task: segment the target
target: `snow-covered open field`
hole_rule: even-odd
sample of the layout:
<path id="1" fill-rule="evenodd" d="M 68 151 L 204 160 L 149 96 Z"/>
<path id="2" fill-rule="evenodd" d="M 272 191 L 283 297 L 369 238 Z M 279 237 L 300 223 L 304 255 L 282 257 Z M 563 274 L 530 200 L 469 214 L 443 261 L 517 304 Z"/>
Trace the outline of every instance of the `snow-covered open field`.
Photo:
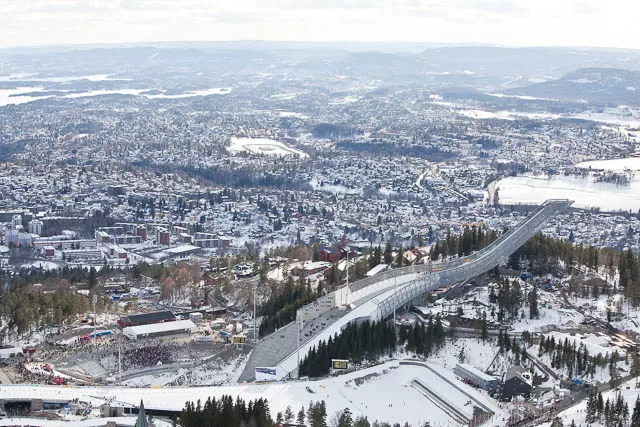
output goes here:
<path id="1" fill-rule="evenodd" d="M 28 87 L 30 86 L 24 86 L 14 89 L 0 89 L 0 107 L 11 105 L 16 105 L 52 98 L 78 98 L 109 95 L 121 95 L 142 96 L 149 99 L 176 99 L 201 96 L 216 95 L 224 95 L 231 92 L 232 88 L 213 88 L 189 91 L 179 94 L 175 94 L 157 93 L 152 94 L 146 93 L 156 89 L 126 89 L 94 90 L 75 92 L 70 92 L 62 94 L 57 93 L 53 94 L 46 94 L 35 96 L 28 95 L 29 93 L 38 92 L 46 92 L 46 88 L 42 86 Z M 55 92 L 67 92 L 65 91 L 55 90 Z M 45 79 L 44 81 L 55 81 Z"/>
<path id="2" fill-rule="evenodd" d="M 577 164 L 576 167 L 586 169 L 593 169 L 613 171 L 618 171 L 631 170 L 636 171 L 640 170 L 640 157 L 628 157 L 630 158 L 625 158 L 606 160 L 600 160 L 584 162 Z"/>
<path id="3" fill-rule="evenodd" d="M 231 137 L 231 145 L 226 149 L 232 153 L 247 152 L 247 153 L 281 157 L 294 155 L 304 159 L 309 155 L 297 149 L 292 148 L 281 142 L 265 138 L 241 138 Z"/>

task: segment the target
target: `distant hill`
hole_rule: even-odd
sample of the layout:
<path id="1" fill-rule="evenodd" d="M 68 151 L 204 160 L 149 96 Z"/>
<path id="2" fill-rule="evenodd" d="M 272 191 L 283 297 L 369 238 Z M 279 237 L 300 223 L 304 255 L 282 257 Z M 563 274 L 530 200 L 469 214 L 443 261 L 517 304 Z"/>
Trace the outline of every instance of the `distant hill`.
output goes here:
<path id="1" fill-rule="evenodd" d="M 339 81 L 346 88 L 352 80 L 379 80 L 381 85 L 403 85 L 430 88 L 436 90 L 452 87 L 476 89 L 481 92 L 517 89 L 520 93 L 530 90 L 543 91 L 544 83 L 552 83 L 576 69 L 640 69 L 640 50 L 569 48 L 512 48 L 489 46 L 439 46 L 337 43 L 212 42 L 208 43 L 167 43 L 135 45 L 86 46 L 42 48 L 0 49 L 1 74 L 32 74 L 32 87 L 42 86 L 41 78 L 110 74 L 117 78 L 134 80 L 127 87 L 152 88 L 167 86 L 167 82 L 177 89 L 209 88 L 213 85 L 225 86 L 242 85 L 249 81 L 258 82 L 265 79 L 282 79 L 289 86 L 293 77 L 324 81 Z M 72 88 L 100 90 L 113 88 L 117 83 L 104 81 L 84 83 L 75 81 Z M 0 89 L 16 88 L 16 82 L 0 80 Z M 65 90 L 69 87 L 48 82 L 46 90 Z"/>
<path id="2" fill-rule="evenodd" d="M 345 74 L 366 76 L 391 77 L 394 75 L 418 75 L 423 74 L 426 70 L 425 63 L 419 56 L 402 54 L 375 52 L 358 52 L 348 54 L 341 60 L 335 64 L 337 71 Z"/>
<path id="3" fill-rule="evenodd" d="M 512 89 L 504 92 L 510 94 L 575 101 L 582 100 L 590 104 L 609 106 L 626 105 L 640 106 L 640 71 L 636 71 L 614 68 L 583 68 L 567 74 L 559 79 Z"/>

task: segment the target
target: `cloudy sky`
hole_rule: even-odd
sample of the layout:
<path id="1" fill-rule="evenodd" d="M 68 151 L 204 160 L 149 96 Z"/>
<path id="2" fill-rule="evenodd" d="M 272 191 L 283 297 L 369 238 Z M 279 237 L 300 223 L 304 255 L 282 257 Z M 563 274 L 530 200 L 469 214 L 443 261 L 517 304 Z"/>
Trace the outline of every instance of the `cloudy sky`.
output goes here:
<path id="1" fill-rule="evenodd" d="M 274 40 L 297 41 L 409 41 L 443 43 L 482 43 L 523 46 L 597 46 L 640 48 L 640 25 L 636 24 L 640 13 L 640 3 L 636 0 L 0 0 L 0 43 L 1 47 L 47 44 L 144 42 L 157 41 Z"/>

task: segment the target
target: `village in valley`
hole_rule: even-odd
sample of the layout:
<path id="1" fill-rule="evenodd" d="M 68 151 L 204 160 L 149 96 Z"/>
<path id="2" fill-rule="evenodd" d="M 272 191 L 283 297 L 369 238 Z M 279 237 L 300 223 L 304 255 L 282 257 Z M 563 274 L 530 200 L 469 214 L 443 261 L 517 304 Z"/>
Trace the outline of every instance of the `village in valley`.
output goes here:
<path id="1" fill-rule="evenodd" d="M 192 49 L 139 47 L 137 60 L 128 56 L 125 48 L 107 49 L 121 67 L 116 67 L 100 52 L 68 51 L 68 61 L 47 74 L 33 73 L 49 54 L 34 54 L 32 66 L 0 50 L 0 425 L 138 425 L 149 414 L 155 425 L 199 425 L 206 411 L 219 417 L 256 410 L 252 425 L 414 426 L 634 425 L 640 416 L 640 105 L 605 106 L 567 96 L 557 100 L 528 95 L 529 85 L 514 86 L 508 76 L 484 71 L 429 71 L 429 84 L 416 83 L 414 74 L 395 76 L 378 71 L 376 54 L 292 48 L 286 60 L 268 48 L 261 55 L 260 66 L 235 59 L 257 53 L 218 47 Z M 543 77 L 566 84 L 563 72 L 530 70 L 529 80 Z M 334 65 L 312 68 L 309 57 Z M 473 86 L 474 90 L 452 89 L 454 81 Z M 222 416 L 211 398 L 229 405 Z M 191 54 L 203 61 L 202 70 L 193 65 Z M 87 70 L 83 75 L 71 72 L 72 66 Z M 397 54 L 398 68 L 408 56 Z M 130 64 L 146 64 L 139 73 Z"/>

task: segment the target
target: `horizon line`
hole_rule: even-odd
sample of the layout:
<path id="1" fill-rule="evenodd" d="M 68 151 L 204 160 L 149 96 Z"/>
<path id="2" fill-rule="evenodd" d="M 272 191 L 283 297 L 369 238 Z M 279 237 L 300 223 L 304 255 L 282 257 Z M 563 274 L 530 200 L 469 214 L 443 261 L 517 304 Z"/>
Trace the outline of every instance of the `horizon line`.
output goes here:
<path id="1" fill-rule="evenodd" d="M 562 45 L 508 45 L 492 43 L 474 42 L 442 42 L 407 40 L 373 40 L 369 41 L 357 40 L 279 40 L 257 39 L 231 39 L 227 40 L 169 40 L 118 42 L 106 42 L 50 43 L 0 46 L 0 51 L 28 49 L 62 48 L 66 49 L 132 47 L 150 47 L 162 45 L 179 44 L 285 44 L 314 45 L 390 45 L 423 46 L 427 49 L 458 47 L 464 47 L 512 49 L 570 49 L 593 50 L 610 50 L 639 52 L 640 48 L 635 48 L 604 46 Z"/>

